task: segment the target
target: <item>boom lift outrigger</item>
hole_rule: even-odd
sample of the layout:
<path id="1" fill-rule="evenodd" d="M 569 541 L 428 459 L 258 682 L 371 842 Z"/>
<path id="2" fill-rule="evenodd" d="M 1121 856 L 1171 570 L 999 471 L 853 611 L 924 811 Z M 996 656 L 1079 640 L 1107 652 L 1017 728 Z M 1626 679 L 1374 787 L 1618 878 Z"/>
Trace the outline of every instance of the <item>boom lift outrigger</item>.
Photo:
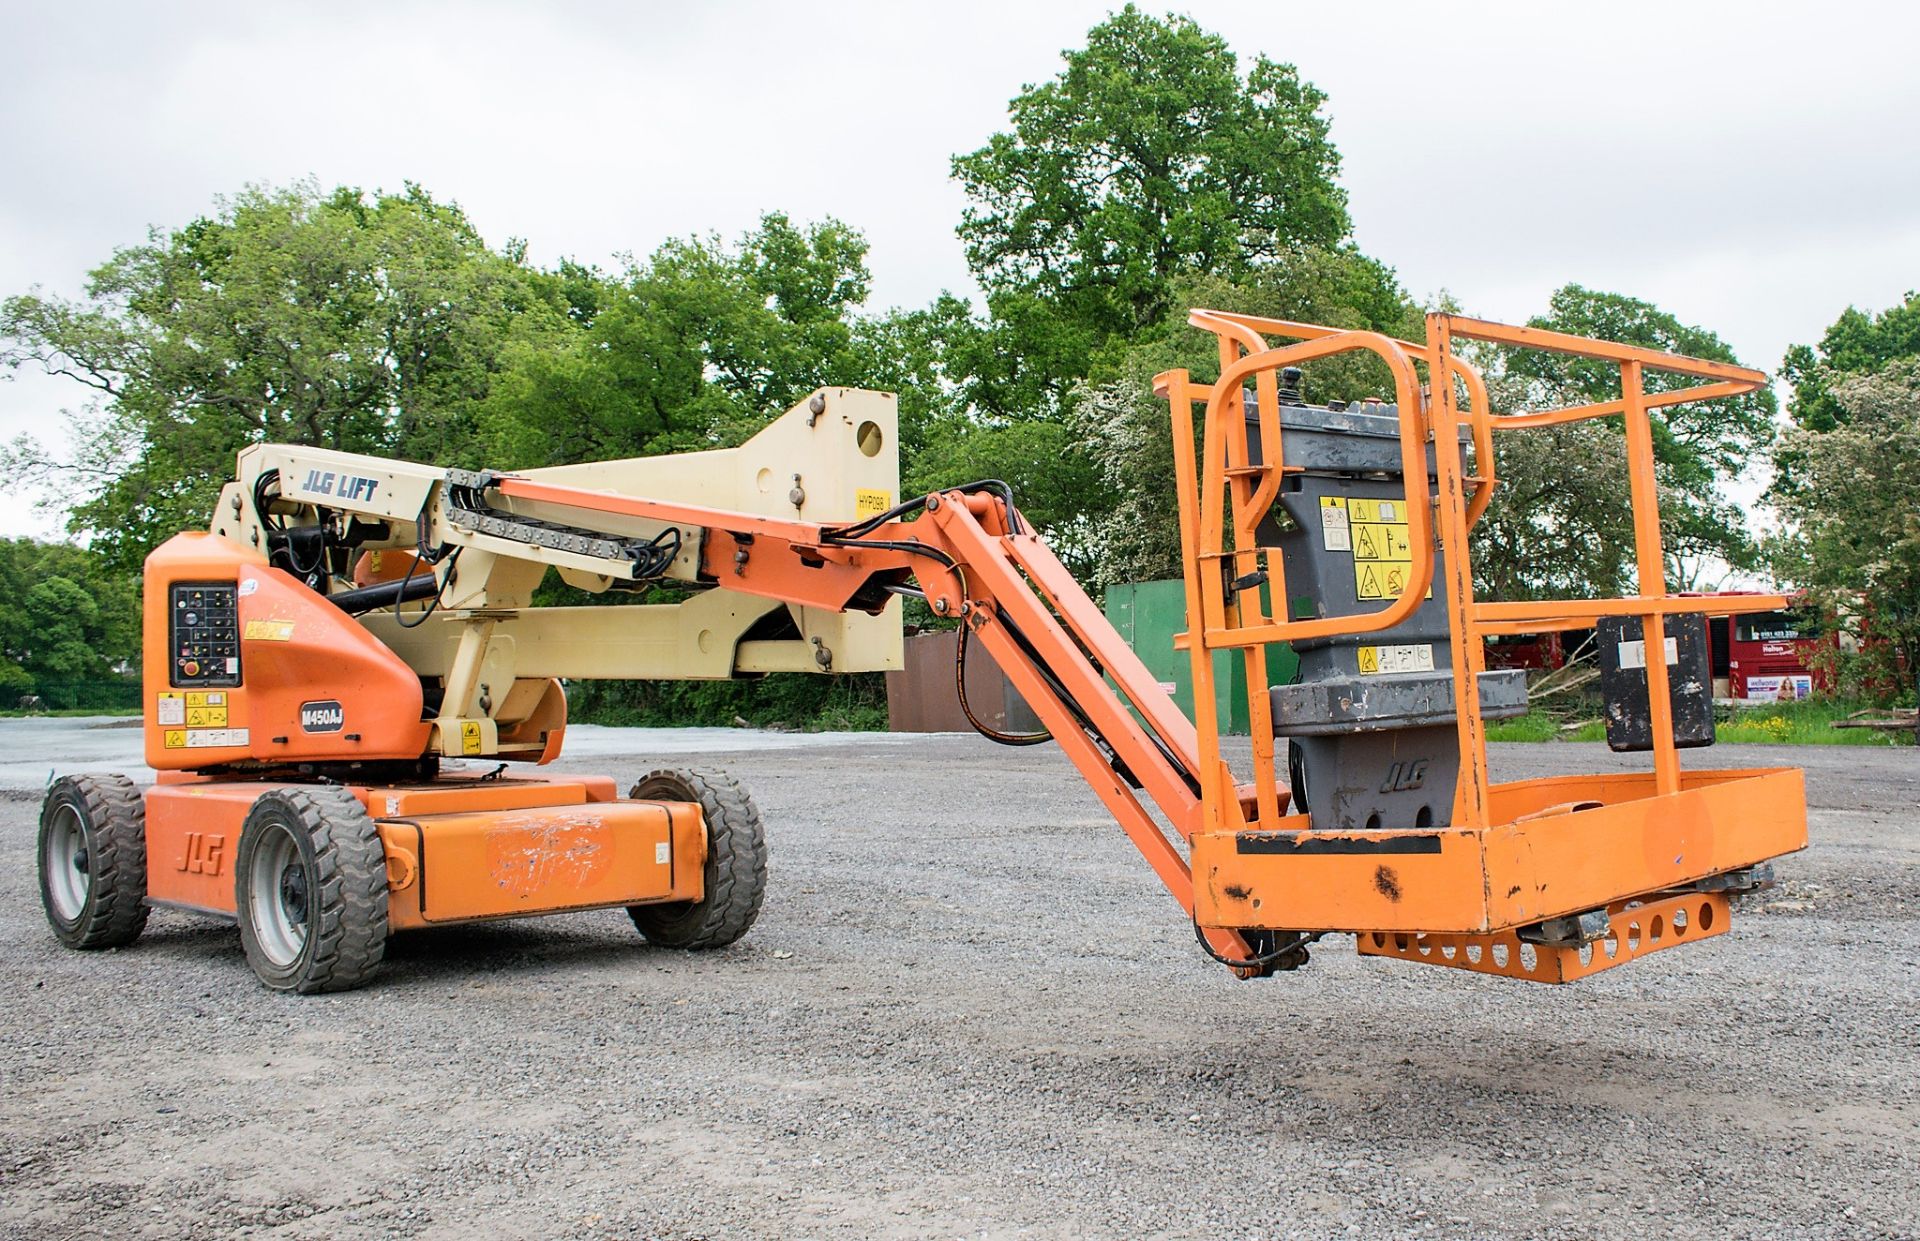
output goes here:
<path id="1" fill-rule="evenodd" d="M 392 929 L 621 905 L 652 942 L 700 949 L 732 942 L 753 923 L 765 878 L 761 823 L 745 791 L 716 773 L 661 769 L 618 797 L 610 780 L 442 768 L 442 758 L 552 762 L 566 730 L 562 677 L 709 677 L 898 666 L 898 594 L 917 594 L 993 656 L 1186 913 L 1207 952 L 1244 978 L 1296 967 L 1323 934 L 1355 933 L 1361 953 L 1561 982 L 1728 929 L 1727 893 L 1765 883 L 1767 860 L 1805 846 L 1804 794 L 1798 770 L 1682 771 L 1677 745 L 1699 743 L 1689 629 L 1703 615 L 1782 607 L 1775 596 L 1681 597 L 1665 590 L 1649 410 L 1753 390 L 1766 377 L 1742 368 L 1530 329 L 1431 314 L 1426 342 L 1199 310 L 1191 321 L 1219 337 L 1222 377 L 1205 389 L 1177 370 L 1159 377 L 1175 440 L 1196 719 L 1187 719 L 1036 534 L 1002 483 L 977 483 L 898 503 L 892 397 L 853 389 L 821 390 L 740 449 L 508 473 L 460 471 L 276 444 L 244 449 L 209 533 L 177 535 L 148 559 L 145 602 L 146 754 L 160 781 L 143 794 L 126 780 L 68 776 L 50 789 L 40 828 L 42 892 L 56 935 L 75 948 L 128 943 L 152 903 L 236 916 L 253 967 L 269 986 L 308 992 L 356 986 L 372 974 Z M 1494 433 L 1605 416 L 1624 417 L 1640 592 L 1614 601 L 1482 602 L 1474 594 L 1467 532 L 1495 497 Z M 1609 665 L 1610 740 L 1652 753 L 1652 771 L 1490 783 L 1483 719 L 1524 706 L 1524 684 L 1483 669 L 1485 636 L 1598 625 Z M 1494 416 L 1478 373 L 1454 351 L 1461 338 L 1617 363 L 1622 396 L 1579 408 Z M 1308 406 L 1297 391 L 1299 364 L 1361 349 L 1383 360 L 1397 389 L 1393 405 Z M 1251 782 L 1241 783 L 1223 760 L 1212 686 L 1216 651 L 1244 658 L 1253 725 Z M 681 603 L 534 608 L 532 594 L 550 568 L 586 590 L 677 586 Z M 1300 683 L 1269 687 L 1265 647 L 1280 641 L 1302 652 Z M 1705 380 L 1690 389 L 1647 393 L 1649 370 Z M 1289 736 L 1290 785 L 1277 774 L 1278 735 Z"/>

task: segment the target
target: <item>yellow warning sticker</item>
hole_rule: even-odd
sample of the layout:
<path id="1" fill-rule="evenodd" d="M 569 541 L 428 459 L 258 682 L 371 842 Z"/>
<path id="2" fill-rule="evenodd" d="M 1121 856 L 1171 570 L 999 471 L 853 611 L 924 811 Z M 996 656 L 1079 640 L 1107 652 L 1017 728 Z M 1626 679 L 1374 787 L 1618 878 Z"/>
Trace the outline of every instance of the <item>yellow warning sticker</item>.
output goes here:
<path id="1" fill-rule="evenodd" d="M 197 707 L 189 706 L 186 711 L 186 723 L 188 728 L 225 728 L 228 723 L 228 711 L 226 707 Z"/>
<path id="2" fill-rule="evenodd" d="M 1356 648 L 1358 671 L 1363 675 L 1394 674 L 1434 670 L 1433 650 L 1431 644 L 1405 645 L 1361 646 Z"/>
<path id="3" fill-rule="evenodd" d="M 187 744 L 187 732 L 183 729 L 169 729 L 164 732 L 164 749 L 185 748 Z"/>
<path id="4" fill-rule="evenodd" d="M 227 695 L 225 691 L 192 691 L 185 695 L 187 708 L 204 707 L 225 707 L 227 703 Z"/>
<path id="5" fill-rule="evenodd" d="M 480 753 L 482 748 L 482 734 L 481 727 L 478 721 L 463 721 L 461 726 L 462 748 L 463 754 L 474 755 Z"/>
<path id="6" fill-rule="evenodd" d="M 861 488 L 856 490 L 855 515 L 862 518 L 882 514 L 891 506 L 889 492 L 885 490 Z"/>
<path id="7" fill-rule="evenodd" d="M 1410 581 L 1412 566 L 1410 562 L 1383 561 L 1364 561 L 1356 558 L 1354 565 L 1357 598 L 1361 600 L 1386 600 L 1398 598 L 1406 589 Z M 1432 589 L 1430 584 L 1424 597 L 1432 599 Z"/>
<path id="8" fill-rule="evenodd" d="M 1397 598 L 1406 588 L 1412 576 L 1413 553 L 1406 516 L 1405 501 L 1366 498 L 1351 500 L 1351 536 L 1357 599 L 1380 600 Z M 1433 596 L 1430 585 L 1426 597 Z"/>
<path id="9" fill-rule="evenodd" d="M 287 642 L 291 640 L 295 627 L 295 622 L 291 620 L 274 620 L 263 619 L 247 621 L 242 635 L 246 640 Z"/>

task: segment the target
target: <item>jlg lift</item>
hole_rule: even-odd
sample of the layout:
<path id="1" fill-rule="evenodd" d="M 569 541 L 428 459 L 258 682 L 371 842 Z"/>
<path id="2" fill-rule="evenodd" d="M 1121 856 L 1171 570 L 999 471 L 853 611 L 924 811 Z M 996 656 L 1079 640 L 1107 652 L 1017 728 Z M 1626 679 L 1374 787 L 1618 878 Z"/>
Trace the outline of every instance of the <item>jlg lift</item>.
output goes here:
<path id="1" fill-rule="evenodd" d="M 366 981 L 394 930 L 594 907 L 625 908 L 650 942 L 713 948 L 744 935 L 759 909 L 765 872 L 762 824 L 747 793 L 718 773 L 662 768 L 619 795 L 609 778 L 544 778 L 514 764 L 548 764 L 561 751 L 567 678 L 721 678 L 778 671 L 856 671 L 898 666 L 898 594 L 921 596 L 1000 665 L 1168 888 L 1208 953 L 1244 978 L 1296 967 L 1324 934 L 1354 933 L 1362 953 L 1560 982 L 1728 929 L 1727 893 L 1766 882 L 1765 862 L 1806 843 L 1802 779 L 1796 770 L 1682 771 L 1677 749 L 1713 738 L 1702 617 L 1782 606 L 1775 596 L 1682 597 L 1664 588 L 1649 410 L 1753 390 L 1765 376 L 1740 368 L 1530 329 L 1431 315 L 1426 343 L 1201 310 L 1192 321 L 1219 336 L 1221 378 L 1197 389 L 1183 371 L 1160 376 L 1174 434 L 1197 719 L 1186 719 L 1020 514 L 1004 484 L 980 482 L 898 503 L 893 398 L 854 389 L 821 390 L 739 449 L 506 473 L 461 471 L 275 444 L 245 449 L 208 532 L 178 535 L 149 557 L 145 585 L 145 753 L 160 779 L 144 793 L 125 778 L 65 777 L 49 790 L 39 834 L 42 893 L 55 934 L 74 948 L 131 943 L 155 903 L 235 916 L 254 970 L 275 989 L 333 991 Z M 1494 603 L 1475 598 L 1467 535 L 1497 494 L 1495 437 L 1537 426 L 1610 415 L 1624 418 L 1640 589 L 1627 599 Z M 1610 742 L 1653 755 L 1649 772 L 1490 783 L 1483 720 L 1525 708 L 1524 681 L 1482 668 L 1484 636 L 1591 626 L 1601 631 Z M 1460 338 L 1617 363 L 1621 397 L 1576 408 L 1495 416 Z M 1394 403 L 1308 405 L 1299 390 L 1301 365 L 1354 350 L 1376 354 L 1394 379 Z M 1252 769 L 1243 783 L 1223 761 L 1212 690 L 1215 652 L 1240 651 L 1251 697 Z M 678 602 L 536 608 L 533 592 L 548 573 L 594 593 L 664 586 Z M 1265 650 L 1280 641 L 1301 653 L 1296 683 L 1268 686 Z M 1680 391 L 1647 392 L 1648 370 L 1705 381 Z M 1278 737 L 1288 737 L 1288 780 L 1278 772 Z"/>

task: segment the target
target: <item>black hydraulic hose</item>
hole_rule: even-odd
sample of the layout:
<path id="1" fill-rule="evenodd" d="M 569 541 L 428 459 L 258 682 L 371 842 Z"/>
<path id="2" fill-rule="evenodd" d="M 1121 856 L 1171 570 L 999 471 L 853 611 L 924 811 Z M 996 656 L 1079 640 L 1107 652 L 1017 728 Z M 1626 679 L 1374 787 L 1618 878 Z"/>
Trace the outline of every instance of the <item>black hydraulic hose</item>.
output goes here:
<path id="1" fill-rule="evenodd" d="M 1034 733 L 1019 734 L 1003 732 L 984 723 L 975 716 L 968 700 L 965 681 L 970 628 L 963 620 L 959 627 L 956 639 L 955 666 L 955 690 L 961 711 L 971 726 L 982 735 L 999 744 L 1016 747 L 1038 745 L 1054 739 L 1051 731 L 1044 729 Z"/>
<path id="2" fill-rule="evenodd" d="M 411 572 L 405 577 L 324 596 L 331 603 L 350 615 L 358 615 L 377 609 L 430 598 L 438 593 L 440 585 L 435 575 L 414 576 Z"/>
<path id="3" fill-rule="evenodd" d="M 1195 921 L 1194 928 L 1197 940 L 1209 957 L 1221 964 L 1234 969 L 1262 969 L 1318 941 L 1324 933 L 1303 933 L 1285 945 L 1243 960 L 1234 960 L 1223 956 L 1215 950 L 1206 938 L 1204 930 Z"/>

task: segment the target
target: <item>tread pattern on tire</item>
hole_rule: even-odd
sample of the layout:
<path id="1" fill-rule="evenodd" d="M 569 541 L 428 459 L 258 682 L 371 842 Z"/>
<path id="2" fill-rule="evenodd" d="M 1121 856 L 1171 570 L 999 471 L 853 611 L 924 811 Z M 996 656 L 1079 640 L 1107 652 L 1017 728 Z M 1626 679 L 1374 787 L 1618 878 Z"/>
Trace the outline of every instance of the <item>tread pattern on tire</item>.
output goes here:
<path id="1" fill-rule="evenodd" d="M 129 778 L 116 774 L 64 776 L 51 786 L 42 811 L 42 833 L 60 795 L 67 792 L 83 808 L 90 830 L 89 864 L 90 896 L 73 937 L 60 936 L 72 948 L 92 950 L 120 947 L 133 943 L 145 928 L 150 910 L 146 903 L 146 852 L 143 791 Z"/>
<path id="2" fill-rule="evenodd" d="M 317 913 L 308 933 L 311 942 L 305 969 L 291 981 L 290 989 L 303 994 L 344 991 L 365 985 L 382 963 L 388 932 L 389 889 L 384 850 L 378 828 L 357 797 L 344 788 L 316 786 L 280 789 L 263 795 L 254 807 L 274 797 L 291 810 L 310 837 L 314 848 L 315 878 L 311 897 Z M 237 895 L 243 920 L 247 906 L 244 891 Z"/>
<path id="3" fill-rule="evenodd" d="M 707 831 L 706 891 L 702 901 L 628 907 L 633 922 L 650 943 L 698 951 L 723 947 L 741 938 L 756 920 L 764 896 L 767 866 L 764 832 L 759 811 L 744 787 L 723 771 L 701 768 L 657 768 L 640 777 L 628 796 L 642 800 L 684 800 L 699 803 Z"/>

